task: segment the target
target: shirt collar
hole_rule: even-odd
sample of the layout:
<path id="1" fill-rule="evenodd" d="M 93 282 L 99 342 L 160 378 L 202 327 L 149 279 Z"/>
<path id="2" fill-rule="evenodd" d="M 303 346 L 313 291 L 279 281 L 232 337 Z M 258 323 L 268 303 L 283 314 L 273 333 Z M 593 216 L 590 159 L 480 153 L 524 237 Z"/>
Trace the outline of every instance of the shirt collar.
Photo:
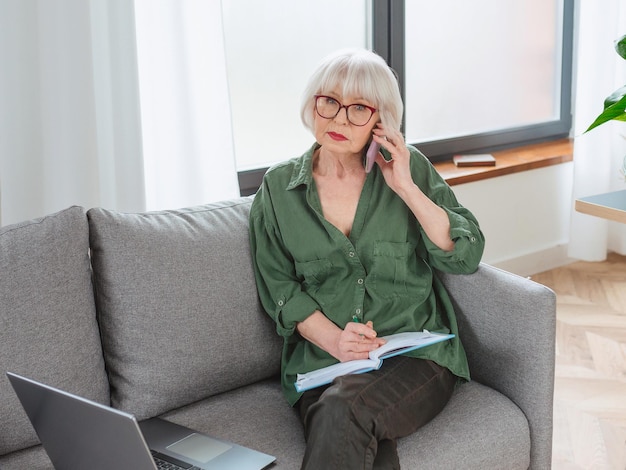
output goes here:
<path id="1" fill-rule="evenodd" d="M 312 180 L 312 163 L 314 152 L 321 146 L 316 142 L 312 147 L 295 162 L 291 178 L 286 188 L 288 190 L 294 189 L 301 185 L 309 186 Z"/>

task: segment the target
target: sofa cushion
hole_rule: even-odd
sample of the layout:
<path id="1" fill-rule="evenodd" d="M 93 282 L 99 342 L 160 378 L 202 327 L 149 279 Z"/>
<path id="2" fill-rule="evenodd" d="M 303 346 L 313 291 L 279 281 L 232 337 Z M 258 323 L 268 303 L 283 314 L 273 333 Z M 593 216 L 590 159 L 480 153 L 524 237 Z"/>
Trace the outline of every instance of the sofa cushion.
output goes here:
<path id="1" fill-rule="evenodd" d="M 113 406 L 132 412 L 141 418 L 150 417 L 197 400 L 274 375 L 279 372 L 281 343 L 268 316 L 263 312 L 258 301 L 249 251 L 248 216 L 251 198 L 236 199 L 194 208 L 135 214 L 127 214 L 101 209 L 88 210 L 97 306 L 107 367 L 110 380 Z"/>
<path id="2" fill-rule="evenodd" d="M 108 388 L 94 305 L 89 256 L 87 219 L 83 208 L 72 207 L 58 213 L 42 218 L 0 228 L 0 306 L 0 419 L 0 455 L 36 444 L 38 440 L 4 372 L 12 371 L 109 405 Z"/>
<path id="3" fill-rule="evenodd" d="M 457 388 L 450 401 L 441 413 L 417 432 L 398 441 L 398 451 L 402 468 L 428 470 L 450 469 L 479 470 L 491 469 L 524 470 L 529 467 L 530 455 L 530 443 L 528 423 L 522 411 L 512 402 L 502 394 L 477 382 L 469 382 Z M 219 395 L 165 414 L 163 418 L 188 427 L 276 456 L 277 460 L 273 470 L 299 468 L 305 449 L 304 432 L 296 410 L 288 406 L 282 395 L 279 381 L 263 381 L 227 394 Z"/>
<path id="4" fill-rule="evenodd" d="M 4 456 L 0 456 L 0 469 L 17 469 L 40 470 L 54 470 L 52 463 L 43 447 L 40 445 L 8 454 Z"/>
<path id="5" fill-rule="evenodd" d="M 466 470 L 498 469 L 523 470 L 530 468 L 531 445 L 529 423 L 523 411 L 507 397 L 495 390 L 473 380 L 461 386 L 457 389 L 443 411 L 434 419 L 412 435 L 398 441 L 398 451 L 402 468 L 415 468 L 415 463 L 419 462 L 419 469 L 443 469 L 462 468 Z"/>

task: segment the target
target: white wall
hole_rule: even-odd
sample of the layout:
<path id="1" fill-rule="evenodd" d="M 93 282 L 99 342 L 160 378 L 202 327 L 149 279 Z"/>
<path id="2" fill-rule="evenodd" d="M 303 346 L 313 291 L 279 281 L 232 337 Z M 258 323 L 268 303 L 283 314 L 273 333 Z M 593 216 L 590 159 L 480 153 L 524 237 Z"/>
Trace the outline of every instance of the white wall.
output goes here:
<path id="1" fill-rule="evenodd" d="M 527 276 L 572 262 L 567 258 L 573 173 L 572 162 L 454 186 L 453 188 L 460 202 L 474 213 L 478 219 L 486 239 L 486 245 L 483 261 L 523 276 Z"/>

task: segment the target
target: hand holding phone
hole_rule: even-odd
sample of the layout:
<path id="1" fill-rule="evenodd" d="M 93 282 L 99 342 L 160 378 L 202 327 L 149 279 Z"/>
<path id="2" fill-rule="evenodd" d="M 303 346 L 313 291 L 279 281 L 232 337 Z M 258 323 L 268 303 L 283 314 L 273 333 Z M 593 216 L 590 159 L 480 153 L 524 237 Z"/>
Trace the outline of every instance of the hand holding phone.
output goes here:
<path id="1" fill-rule="evenodd" d="M 367 150 L 366 155 L 365 170 L 368 174 L 372 169 L 377 155 L 380 149 L 380 144 L 372 140 L 372 141 Z"/>

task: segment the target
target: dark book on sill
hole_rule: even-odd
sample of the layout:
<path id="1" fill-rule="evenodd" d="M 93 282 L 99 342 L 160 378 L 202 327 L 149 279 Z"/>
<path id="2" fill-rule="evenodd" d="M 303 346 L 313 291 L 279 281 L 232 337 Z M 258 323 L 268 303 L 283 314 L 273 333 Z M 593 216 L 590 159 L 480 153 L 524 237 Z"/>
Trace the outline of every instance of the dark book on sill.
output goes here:
<path id="1" fill-rule="evenodd" d="M 463 154 L 461 155 L 454 155 L 453 160 L 454 164 L 458 167 L 487 166 L 496 166 L 496 161 L 494 156 L 490 154 Z"/>

